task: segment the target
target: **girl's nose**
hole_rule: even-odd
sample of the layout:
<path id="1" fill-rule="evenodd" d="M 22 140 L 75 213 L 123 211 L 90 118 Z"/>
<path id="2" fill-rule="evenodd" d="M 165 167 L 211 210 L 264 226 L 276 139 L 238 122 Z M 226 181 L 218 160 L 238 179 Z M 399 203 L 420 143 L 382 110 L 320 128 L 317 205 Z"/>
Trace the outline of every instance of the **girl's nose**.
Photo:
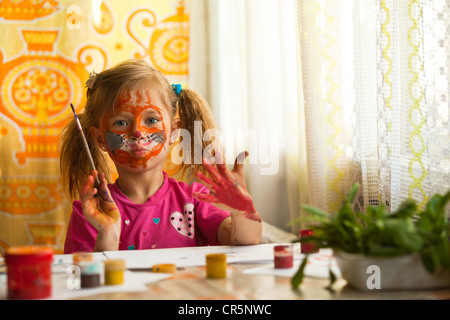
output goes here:
<path id="1" fill-rule="evenodd" d="M 136 130 L 133 135 L 134 138 L 140 138 L 142 135 L 141 131 L 137 130 Z"/>

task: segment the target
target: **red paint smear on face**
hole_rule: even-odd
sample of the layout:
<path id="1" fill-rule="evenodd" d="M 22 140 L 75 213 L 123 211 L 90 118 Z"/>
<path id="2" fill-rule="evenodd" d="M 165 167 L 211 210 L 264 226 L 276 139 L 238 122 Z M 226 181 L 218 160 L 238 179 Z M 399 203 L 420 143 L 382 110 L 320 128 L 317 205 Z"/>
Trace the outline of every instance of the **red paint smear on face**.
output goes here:
<path id="1" fill-rule="evenodd" d="M 160 122 L 162 125 L 162 129 L 157 127 L 149 128 L 141 125 L 137 125 L 137 129 L 140 133 L 140 135 L 146 134 L 150 134 L 162 131 L 166 134 L 166 127 L 162 113 L 160 108 L 152 104 L 151 103 L 150 90 L 145 90 L 145 97 L 140 93 L 138 88 L 134 94 L 135 102 L 133 102 L 133 96 L 129 90 L 126 90 L 119 96 L 117 106 L 117 112 L 127 112 L 132 114 L 136 123 L 141 124 L 142 120 L 143 112 L 149 109 L 149 108 L 155 110 L 160 116 Z M 112 159 L 123 165 L 127 165 L 133 168 L 146 167 L 149 159 L 158 155 L 162 150 L 168 136 L 165 136 L 163 141 L 155 146 L 152 150 L 142 157 L 136 157 L 128 152 L 117 148 L 113 153 L 110 149 L 109 154 Z M 137 131 L 132 131 L 131 127 L 124 130 L 110 130 L 113 132 L 120 135 L 125 135 L 125 138 L 130 137 L 135 137 Z M 109 127 L 108 119 L 111 118 L 105 115 L 102 120 L 101 129 L 104 136 Z"/>

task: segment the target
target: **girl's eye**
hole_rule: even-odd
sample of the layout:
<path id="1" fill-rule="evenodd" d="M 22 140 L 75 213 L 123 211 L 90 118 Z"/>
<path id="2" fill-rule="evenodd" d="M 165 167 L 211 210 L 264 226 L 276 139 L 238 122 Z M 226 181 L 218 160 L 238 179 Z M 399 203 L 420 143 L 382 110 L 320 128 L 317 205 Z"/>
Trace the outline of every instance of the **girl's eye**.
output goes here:
<path id="1" fill-rule="evenodd" d="M 123 127 L 123 126 L 127 126 L 128 123 L 124 120 L 119 120 L 115 122 L 114 121 L 114 126 Z"/>
<path id="2" fill-rule="evenodd" d="M 145 120 L 145 124 L 156 124 L 158 121 L 158 119 L 154 118 L 149 118 Z"/>

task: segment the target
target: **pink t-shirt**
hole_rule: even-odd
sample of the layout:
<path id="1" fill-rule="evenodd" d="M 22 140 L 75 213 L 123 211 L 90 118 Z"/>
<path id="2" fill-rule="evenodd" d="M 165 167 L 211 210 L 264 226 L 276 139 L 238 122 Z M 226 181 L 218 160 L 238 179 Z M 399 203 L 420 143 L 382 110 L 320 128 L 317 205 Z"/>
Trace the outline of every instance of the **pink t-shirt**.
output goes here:
<path id="1" fill-rule="evenodd" d="M 164 171 L 164 181 L 161 188 L 143 204 L 136 204 L 130 201 L 120 190 L 117 184 L 108 184 L 112 196 L 119 209 L 121 216 L 121 232 L 119 250 L 155 249 L 160 248 L 187 247 L 203 245 L 218 245 L 217 238 L 217 232 L 222 221 L 231 214 L 205 202 L 199 201 L 192 196 L 194 192 L 210 193 L 208 189 L 201 184 L 195 182 L 191 185 L 168 177 Z M 79 251 L 93 251 L 95 246 L 97 231 L 83 216 L 80 201 L 74 201 L 72 213 L 67 230 L 64 253 L 71 253 Z"/>

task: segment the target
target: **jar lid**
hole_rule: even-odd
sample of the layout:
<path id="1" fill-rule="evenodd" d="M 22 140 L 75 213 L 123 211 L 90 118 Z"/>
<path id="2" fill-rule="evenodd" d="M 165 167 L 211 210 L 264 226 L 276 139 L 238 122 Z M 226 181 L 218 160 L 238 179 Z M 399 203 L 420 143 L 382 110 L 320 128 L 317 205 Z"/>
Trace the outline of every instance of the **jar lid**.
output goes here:
<path id="1" fill-rule="evenodd" d="M 291 251 L 293 250 L 293 246 L 290 244 L 285 244 L 281 245 L 275 245 L 274 247 L 274 251 L 284 251 L 288 250 Z"/>
<path id="2" fill-rule="evenodd" d="M 175 273 L 176 271 L 176 265 L 174 264 L 157 264 L 152 266 L 152 272 L 169 273 Z"/>
<path id="3" fill-rule="evenodd" d="M 314 235 L 313 234 L 313 230 L 311 229 L 304 229 L 300 231 L 300 237 L 305 237 Z"/>
<path id="4" fill-rule="evenodd" d="M 5 260 L 6 264 L 11 263 L 16 263 L 20 262 L 21 263 L 45 261 L 51 261 L 53 257 L 53 248 L 46 246 L 32 245 L 29 246 L 16 246 L 7 248 L 5 254 Z"/>
<path id="5" fill-rule="evenodd" d="M 83 261 L 93 261 L 94 259 L 94 257 L 92 253 L 90 252 L 74 252 L 73 255 L 73 264 L 77 265 Z"/>
<path id="6" fill-rule="evenodd" d="M 277 255 L 293 255 L 293 246 L 291 245 L 277 245 L 275 246 L 274 247 L 274 254 Z"/>
<path id="7" fill-rule="evenodd" d="M 95 261 L 81 261 L 78 266 L 80 267 L 81 274 L 101 274 L 103 271 L 103 265 L 101 262 Z"/>
<path id="8" fill-rule="evenodd" d="M 125 260 L 115 259 L 117 260 L 104 260 L 105 270 L 124 270 L 126 269 L 126 265 Z"/>
<path id="9" fill-rule="evenodd" d="M 206 256 L 206 260 L 209 261 L 226 261 L 226 254 L 213 253 L 211 254 L 207 254 Z"/>

